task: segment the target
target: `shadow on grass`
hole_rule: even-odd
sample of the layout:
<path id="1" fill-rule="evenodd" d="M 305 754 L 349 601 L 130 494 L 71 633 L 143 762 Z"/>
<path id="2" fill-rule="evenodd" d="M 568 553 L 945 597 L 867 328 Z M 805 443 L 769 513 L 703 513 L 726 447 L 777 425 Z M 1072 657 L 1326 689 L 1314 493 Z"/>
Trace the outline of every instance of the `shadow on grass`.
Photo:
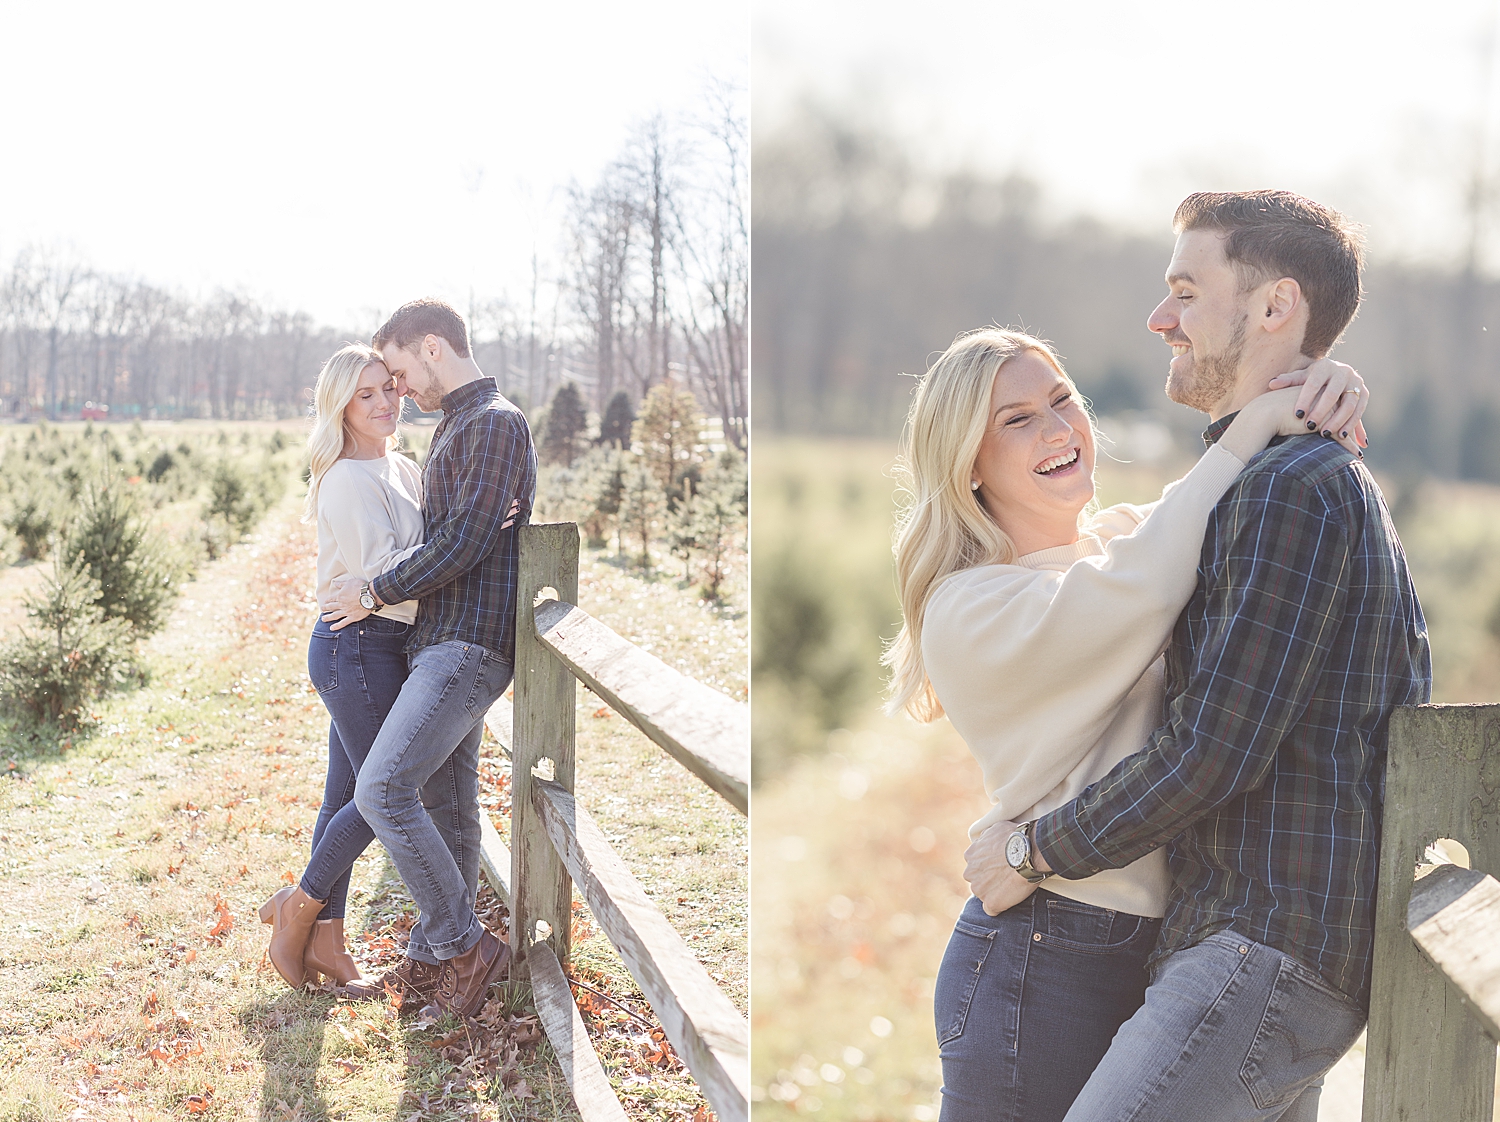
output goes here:
<path id="1" fill-rule="evenodd" d="M 291 1115 L 311 1122 L 327 1118 L 327 1105 L 318 1084 L 318 1074 L 322 1061 L 326 1020 L 337 1002 L 333 999 L 310 998 L 300 993 L 286 992 L 273 999 L 257 1001 L 244 1009 L 239 1018 L 247 1039 L 258 1048 L 264 1065 L 264 1075 L 258 1119 L 262 1122 L 282 1122 Z"/>

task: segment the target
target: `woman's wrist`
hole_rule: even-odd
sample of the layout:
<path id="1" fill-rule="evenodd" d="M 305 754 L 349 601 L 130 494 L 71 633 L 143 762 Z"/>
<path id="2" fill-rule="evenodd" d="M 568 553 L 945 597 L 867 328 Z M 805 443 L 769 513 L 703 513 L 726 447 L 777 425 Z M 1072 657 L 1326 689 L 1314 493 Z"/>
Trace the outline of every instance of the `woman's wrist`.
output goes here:
<path id="1" fill-rule="evenodd" d="M 1257 398 L 1242 408 L 1217 442 L 1220 447 L 1234 455 L 1243 463 L 1248 463 L 1250 459 L 1265 449 L 1278 430 L 1278 423 L 1274 413 L 1263 404 L 1264 398 Z"/>

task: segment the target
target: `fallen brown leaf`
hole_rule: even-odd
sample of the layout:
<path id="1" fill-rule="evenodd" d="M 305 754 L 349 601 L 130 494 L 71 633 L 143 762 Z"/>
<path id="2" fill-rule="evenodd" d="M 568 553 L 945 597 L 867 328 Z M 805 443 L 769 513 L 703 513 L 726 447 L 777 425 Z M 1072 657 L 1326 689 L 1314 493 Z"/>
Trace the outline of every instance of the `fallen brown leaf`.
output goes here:
<path id="1" fill-rule="evenodd" d="M 213 1106 L 213 1086 L 205 1086 L 203 1093 L 189 1095 L 185 1101 L 185 1105 L 188 1113 L 195 1114 L 207 1113 Z"/>

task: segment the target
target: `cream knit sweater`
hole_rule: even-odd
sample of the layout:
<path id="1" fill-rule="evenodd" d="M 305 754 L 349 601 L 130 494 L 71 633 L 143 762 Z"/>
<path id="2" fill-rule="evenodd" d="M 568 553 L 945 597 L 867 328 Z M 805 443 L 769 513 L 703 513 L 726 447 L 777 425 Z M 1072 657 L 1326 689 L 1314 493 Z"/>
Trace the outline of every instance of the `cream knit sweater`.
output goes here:
<path id="1" fill-rule="evenodd" d="M 350 574 L 361 580 L 370 580 L 399 563 L 424 543 L 421 469 L 405 455 L 392 453 L 374 460 L 339 459 L 323 475 L 317 496 L 318 556 L 318 598 L 321 603 L 334 579 Z M 411 624 L 415 621 L 418 604 L 413 600 L 384 607 L 373 614 Z"/>
<path id="2" fill-rule="evenodd" d="M 1068 802 L 1128 755 L 1140 750 L 1164 719 L 1164 650 L 1176 620 L 1192 594 L 1208 514 L 1245 466 L 1234 454 L 1216 445 L 1180 480 L 1168 486 L 1158 502 L 1142 507 L 1124 504 L 1102 511 L 1079 542 L 1022 556 L 1016 564 L 979 566 L 950 575 L 935 588 L 925 613 L 921 647 L 927 673 L 948 716 L 981 765 L 993 808 L 969 829 L 973 838 L 997 820 L 1030 821 Z M 1128 866 L 1078 880 L 1048 878 L 1046 890 L 1088 904 L 1151 917 L 1163 916 L 1169 880 L 1164 851 L 1158 850 Z"/>

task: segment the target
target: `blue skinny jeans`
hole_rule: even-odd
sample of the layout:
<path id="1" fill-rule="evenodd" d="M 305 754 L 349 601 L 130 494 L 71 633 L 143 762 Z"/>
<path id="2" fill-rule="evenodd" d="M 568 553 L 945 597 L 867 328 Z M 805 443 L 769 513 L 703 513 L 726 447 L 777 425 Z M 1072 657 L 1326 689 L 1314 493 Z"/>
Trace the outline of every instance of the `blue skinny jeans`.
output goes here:
<path id="1" fill-rule="evenodd" d="M 314 899 L 326 900 L 320 919 L 344 919 L 352 866 L 375 836 L 353 802 L 358 775 L 381 728 L 408 677 L 408 661 L 404 648 L 410 627 L 398 621 L 372 616 L 336 632 L 320 618 L 311 635 L 308 658 L 310 679 L 330 713 L 329 758 L 324 795 L 313 832 L 311 858 L 301 880 L 301 889 Z M 457 815 L 455 806 L 439 805 L 428 812 L 451 818 Z M 457 825 L 443 822 L 439 830 L 445 836 L 455 831 Z"/>
<path id="2" fill-rule="evenodd" d="M 1060 1122 L 1107 1050 L 1118 1029 L 1141 1007 L 1147 984 L 1146 961 L 1155 944 L 1161 920 L 1090 906 L 1040 889 L 1017 906 L 997 916 L 987 916 L 978 898 L 970 898 L 957 923 L 936 978 L 934 1001 L 943 1077 L 941 1122 Z"/>

